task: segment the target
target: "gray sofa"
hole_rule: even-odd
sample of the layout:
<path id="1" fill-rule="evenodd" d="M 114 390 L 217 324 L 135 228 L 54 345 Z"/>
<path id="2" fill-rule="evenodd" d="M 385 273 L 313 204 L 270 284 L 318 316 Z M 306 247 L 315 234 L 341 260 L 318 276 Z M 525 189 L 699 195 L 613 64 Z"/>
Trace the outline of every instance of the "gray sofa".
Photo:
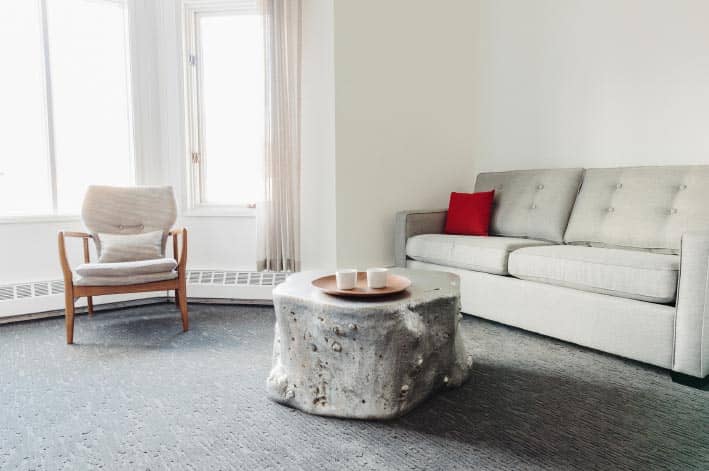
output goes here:
<path id="1" fill-rule="evenodd" d="M 709 165 L 623 168 L 529 170 L 478 174 L 474 191 L 496 190 L 489 237 L 443 235 L 446 210 L 403 211 L 397 214 L 395 248 L 397 265 L 411 268 L 448 271 L 460 275 L 462 312 L 669 369 L 674 380 L 697 386 L 705 383 L 709 374 Z"/>

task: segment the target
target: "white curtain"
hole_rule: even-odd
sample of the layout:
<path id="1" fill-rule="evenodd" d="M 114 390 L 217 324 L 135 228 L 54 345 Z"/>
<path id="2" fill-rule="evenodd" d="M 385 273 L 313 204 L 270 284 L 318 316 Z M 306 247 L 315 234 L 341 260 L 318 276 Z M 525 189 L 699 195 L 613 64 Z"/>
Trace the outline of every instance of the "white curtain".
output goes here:
<path id="1" fill-rule="evenodd" d="M 260 0 L 264 23 L 266 78 L 266 132 L 264 172 L 265 178 L 265 190 L 264 199 L 257 211 L 259 256 L 257 262 L 258 270 L 297 271 L 300 267 L 300 127 L 301 35 L 301 0 Z"/>

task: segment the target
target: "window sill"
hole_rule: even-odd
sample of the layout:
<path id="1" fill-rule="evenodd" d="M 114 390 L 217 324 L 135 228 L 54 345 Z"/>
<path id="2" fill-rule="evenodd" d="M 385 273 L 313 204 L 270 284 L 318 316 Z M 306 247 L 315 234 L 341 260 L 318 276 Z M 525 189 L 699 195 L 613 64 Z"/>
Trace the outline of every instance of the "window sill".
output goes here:
<path id="1" fill-rule="evenodd" d="M 184 217 L 232 217 L 255 218 L 257 209 L 243 206 L 201 206 L 188 209 L 181 215 Z"/>
<path id="2" fill-rule="evenodd" d="M 30 216 L 10 216 L 0 217 L 0 225 L 9 224 L 32 224 L 43 223 L 66 222 L 77 222 L 81 221 L 81 217 L 78 215 L 34 215 Z"/>

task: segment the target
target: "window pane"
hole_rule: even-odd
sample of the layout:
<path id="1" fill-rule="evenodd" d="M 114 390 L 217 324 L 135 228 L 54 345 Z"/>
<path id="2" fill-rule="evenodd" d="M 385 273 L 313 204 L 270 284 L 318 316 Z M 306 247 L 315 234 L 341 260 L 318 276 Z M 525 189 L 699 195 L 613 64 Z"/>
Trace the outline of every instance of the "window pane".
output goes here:
<path id="1" fill-rule="evenodd" d="M 204 188 L 203 193 L 207 203 L 228 204 L 245 204 L 254 202 L 260 197 L 262 160 L 264 139 L 264 70 L 263 39 L 261 33 L 261 17 L 257 15 L 236 15 L 203 16 L 199 18 L 199 25 L 201 50 L 197 57 L 201 67 L 201 86 L 203 111 L 202 122 L 204 140 L 201 149 L 205 163 Z"/>
<path id="2" fill-rule="evenodd" d="M 52 212 L 51 191 L 47 145 L 44 74 L 42 47 L 41 22 L 38 2 L 27 0 L 2 1 L 2 12 L 0 16 L 0 44 L 4 44 L 2 61 L 6 65 L 0 74 L 0 136 L 3 148 L 0 154 L 0 216 L 31 214 L 48 214 Z"/>
<path id="3" fill-rule="evenodd" d="M 75 213 L 79 211 L 85 188 L 89 184 L 125 185 L 132 183 L 131 146 L 125 13 L 123 4 L 115 1 L 73 0 L 48 0 L 48 28 L 50 48 L 50 65 L 52 84 L 58 199 L 58 211 L 64 213 Z"/>

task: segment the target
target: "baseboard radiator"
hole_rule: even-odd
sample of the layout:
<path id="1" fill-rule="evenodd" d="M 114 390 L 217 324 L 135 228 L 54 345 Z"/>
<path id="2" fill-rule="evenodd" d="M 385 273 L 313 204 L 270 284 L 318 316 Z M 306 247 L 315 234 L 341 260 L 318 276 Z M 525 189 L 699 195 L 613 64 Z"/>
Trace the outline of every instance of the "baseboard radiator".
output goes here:
<path id="1" fill-rule="evenodd" d="M 271 290 L 286 279 L 288 272 L 268 272 L 200 269 L 187 271 L 188 294 L 189 298 L 200 298 L 242 300 L 246 302 L 261 301 L 271 301 Z M 64 280 L 46 280 L 0 285 L 0 317 L 9 317 L 41 312 L 64 309 Z M 137 294 L 103 296 L 95 298 L 94 303 L 98 304 L 156 297 L 156 293 L 135 293 Z M 76 305 L 80 307 L 85 305 L 85 299 L 79 299 Z"/>

